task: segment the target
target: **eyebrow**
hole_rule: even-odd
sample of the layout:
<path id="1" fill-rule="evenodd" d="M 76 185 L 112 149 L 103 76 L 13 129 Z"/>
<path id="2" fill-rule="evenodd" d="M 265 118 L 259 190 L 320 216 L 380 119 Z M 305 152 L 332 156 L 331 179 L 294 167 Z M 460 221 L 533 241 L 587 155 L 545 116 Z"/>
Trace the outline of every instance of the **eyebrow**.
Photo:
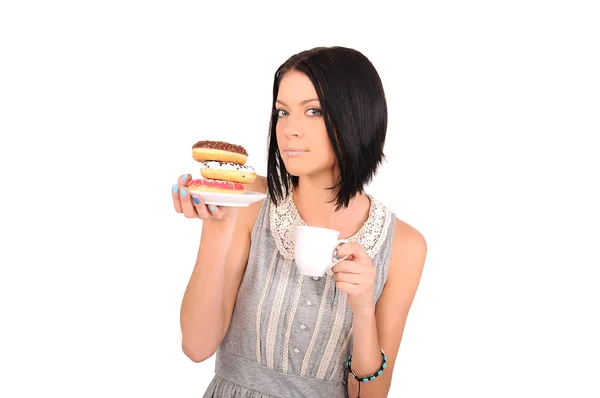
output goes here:
<path id="1" fill-rule="evenodd" d="M 309 99 L 301 101 L 300 104 L 303 105 L 307 103 L 315 101 L 319 101 L 319 99 L 317 98 L 313 99 Z M 280 100 L 276 100 L 276 102 L 286 106 L 288 105 L 284 102 Z"/>

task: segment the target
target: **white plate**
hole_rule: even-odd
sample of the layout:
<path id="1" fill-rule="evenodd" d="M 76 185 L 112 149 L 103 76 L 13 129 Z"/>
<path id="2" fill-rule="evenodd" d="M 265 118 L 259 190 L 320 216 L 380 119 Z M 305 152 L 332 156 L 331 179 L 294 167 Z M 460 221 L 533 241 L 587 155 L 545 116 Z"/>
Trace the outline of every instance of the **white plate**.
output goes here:
<path id="1" fill-rule="evenodd" d="M 255 202 L 262 200 L 267 196 L 266 194 L 249 191 L 245 191 L 244 194 L 230 194 L 199 191 L 189 191 L 200 196 L 201 196 L 206 205 L 212 205 L 228 207 L 246 207 Z"/>

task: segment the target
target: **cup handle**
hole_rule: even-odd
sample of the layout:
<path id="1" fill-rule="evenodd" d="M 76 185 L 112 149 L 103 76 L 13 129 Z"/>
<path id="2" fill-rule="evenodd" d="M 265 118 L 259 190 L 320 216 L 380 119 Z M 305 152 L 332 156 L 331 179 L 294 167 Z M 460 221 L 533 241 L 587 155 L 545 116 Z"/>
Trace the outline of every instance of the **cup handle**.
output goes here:
<path id="1" fill-rule="evenodd" d="M 349 239 L 341 239 L 336 242 L 336 244 L 332 257 L 332 262 L 329 268 L 330 271 L 333 266 L 334 266 L 340 262 L 343 261 L 349 257 L 345 256 L 341 258 L 336 258 L 337 254 L 337 250 L 340 245 L 345 243 L 349 243 Z"/>

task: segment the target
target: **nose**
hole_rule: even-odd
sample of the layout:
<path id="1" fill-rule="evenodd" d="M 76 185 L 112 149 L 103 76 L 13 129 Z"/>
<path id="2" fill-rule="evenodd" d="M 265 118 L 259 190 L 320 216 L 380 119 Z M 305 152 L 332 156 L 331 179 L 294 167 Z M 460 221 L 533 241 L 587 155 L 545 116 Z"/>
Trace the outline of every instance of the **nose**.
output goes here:
<path id="1" fill-rule="evenodd" d="M 286 128 L 284 132 L 285 136 L 288 138 L 297 138 L 301 136 L 301 134 L 298 130 L 287 128 Z"/>
<path id="2" fill-rule="evenodd" d="M 302 130 L 303 132 L 302 124 L 300 120 L 295 120 L 289 116 L 284 119 L 279 121 L 280 125 L 279 127 L 282 128 L 284 135 L 288 138 L 298 138 L 303 136 Z"/>

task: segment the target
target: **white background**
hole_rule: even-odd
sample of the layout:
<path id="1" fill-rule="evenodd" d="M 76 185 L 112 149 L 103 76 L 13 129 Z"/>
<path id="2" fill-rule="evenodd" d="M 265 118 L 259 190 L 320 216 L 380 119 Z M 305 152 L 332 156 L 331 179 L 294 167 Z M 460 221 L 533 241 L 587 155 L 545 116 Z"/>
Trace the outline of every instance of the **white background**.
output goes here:
<path id="1" fill-rule="evenodd" d="M 381 74 L 389 104 L 388 159 L 369 190 L 425 236 L 430 247 L 425 270 L 405 331 L 390 397 L 599 397 L 600 354 L 598 316 L 599 214 L 600 126 L 600 15 L 591 1 L 418 1 L 394 3 L 302 2 L 235 2 L 123 1 L 4 1 L 0 7 L 0 170 L 2 181 L 0 273 L 0 397 L 200 397 L 213 374 L 213 359 L 194 365 L 180 350 L 179 305 L 195 259 L 202 223 L 174 213 L 169 189 L 181 173 L 199 174 L 190 147 L 200 139 L 223 139 L 244 145 L 251 155 L 248 161 L 263 175 L 266 171 L 266 145 L 273 72 L 293 53 L 317 46 L 340 45 L 356 48 L 369 57 Z"/>

